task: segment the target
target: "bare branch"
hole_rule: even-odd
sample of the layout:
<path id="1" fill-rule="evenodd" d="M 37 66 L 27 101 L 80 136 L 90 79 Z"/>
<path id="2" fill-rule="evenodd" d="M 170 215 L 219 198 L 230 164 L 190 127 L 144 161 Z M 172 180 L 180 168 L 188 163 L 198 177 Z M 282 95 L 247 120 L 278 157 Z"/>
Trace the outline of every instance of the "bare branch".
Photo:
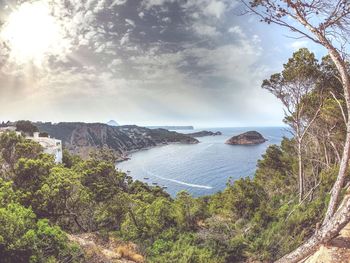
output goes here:
<path id="1" fill-rule="evenodd" d="M 334 99 L 337 103 L 341 111 L 343 119 L 345 126 L 347 123 L 347 119 L 343 108 L 340 102 L 336 97 L 334 93 L 331 91 L 330 92 L 330 93 Z"/>

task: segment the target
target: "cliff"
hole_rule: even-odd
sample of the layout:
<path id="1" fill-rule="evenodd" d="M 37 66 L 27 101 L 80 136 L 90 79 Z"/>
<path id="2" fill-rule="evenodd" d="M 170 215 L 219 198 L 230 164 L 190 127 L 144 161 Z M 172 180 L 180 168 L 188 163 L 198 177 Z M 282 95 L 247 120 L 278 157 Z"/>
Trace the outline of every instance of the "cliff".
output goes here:
<path id="1" fill-rule="evenodd" d="M 266 141 L 267 141 L 261 134 L 255 131 L 249 131 L 239 135 L 231 137 L 230 139 L 226 141 L 226 144 L 235 145 L 252 145 L 264 143 Z"/>
<path id="2" fill-rule="evenodd" d="M 121 126 L 110 126 L 106 124 L 98 123 L 94 123 L 64 122 L 56 124 L 39 122 L 34 124 L 38 127 L 40 132 L 47 132 L 49 135 L 61 140 L 66 148 L 71 152 L 79 155 L 85 157 L 93 150 L 99 148 L 106 147 L 111 149 L 120 156 L 123 156 L 130 152 L 169 143 L 182 143 L 189 144 L 198 143 L 198 140 L 194 139 L 193 137 L 163 129 L 150 129 L 133 125 Z"/>

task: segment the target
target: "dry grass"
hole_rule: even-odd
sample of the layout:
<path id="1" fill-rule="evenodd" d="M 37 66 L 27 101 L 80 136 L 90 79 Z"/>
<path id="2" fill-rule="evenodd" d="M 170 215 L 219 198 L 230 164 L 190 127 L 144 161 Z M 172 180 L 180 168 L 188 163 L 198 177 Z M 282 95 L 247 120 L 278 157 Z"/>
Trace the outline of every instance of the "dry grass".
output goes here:
<path id="1" fill-rule="evenodd" d="M 118 254 L 123 258 L 133 261 L 137 263 L 144 263 L 145 261 L 144 257 L 136 252 L 136 245 L 131 243 L 129 243 L 124 245 L 119 246 L 116 250 L 117 254 Z"/>
<path id="2" fill-rule="evenodd" d="M 119 263 L 124 262 L 133 263 L 144 263 L 145 259 L 142 255 L 137 252 L 137 246 L 131 242 L 127 243 L 112 237 L 110 237 L 106 240 L 101 239 L 96 233 L 84 233 L 86 234 L 74 235 L 69 235 L 70 240 L 77 243 L 81 246 L 84 251 L 85 257 L 87 262 L 102 263 L 118 262 Z"/>

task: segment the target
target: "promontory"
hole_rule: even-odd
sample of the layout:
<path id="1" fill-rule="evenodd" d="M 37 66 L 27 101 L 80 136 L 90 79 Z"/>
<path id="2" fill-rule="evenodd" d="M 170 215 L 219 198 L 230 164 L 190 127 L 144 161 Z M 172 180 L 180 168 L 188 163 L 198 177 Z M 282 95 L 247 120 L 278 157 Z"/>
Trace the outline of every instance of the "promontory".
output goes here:
<path id="1" fill-rule="evenodd" d="M 264 138 L 259 132 L 255 131 L 249 131 L 232 137 L 224 143 L 234 145 L 254 145 L 263 143 L 268 140 Z"/>
<path id="2" fill-rule="evenodd" d="M 209 131 L 198 131 L 200 132 L 189 133 L 185 134 L 192 137 L 199 137 L 212 136 L 216 136 L 221 135 L 223 134 L 219 131 L 215 132 Z"/>

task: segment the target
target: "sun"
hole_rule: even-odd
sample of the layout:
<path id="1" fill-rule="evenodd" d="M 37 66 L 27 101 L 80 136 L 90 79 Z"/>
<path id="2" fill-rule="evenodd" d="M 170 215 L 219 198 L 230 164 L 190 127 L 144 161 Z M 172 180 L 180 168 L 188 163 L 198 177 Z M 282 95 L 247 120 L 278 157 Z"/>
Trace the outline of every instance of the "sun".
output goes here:
<path id="1" fill-rule="evenodd" d="M 64 37 L 64 31 L 62 26 L 58 19 L 54 17 L 51 13 L 49 4 L 45 1 L 35 1 L 37 2 L 24 3 L 22 4 L 10 14 L 6 20 L 0 33 L 0 37 L 9 49 L 10 53 L 10 59 L 20 64 L 31 63 L 38 65 L 42 64 L 44 60 L 51 56 L 59 55 L 67 48 Z"/>

